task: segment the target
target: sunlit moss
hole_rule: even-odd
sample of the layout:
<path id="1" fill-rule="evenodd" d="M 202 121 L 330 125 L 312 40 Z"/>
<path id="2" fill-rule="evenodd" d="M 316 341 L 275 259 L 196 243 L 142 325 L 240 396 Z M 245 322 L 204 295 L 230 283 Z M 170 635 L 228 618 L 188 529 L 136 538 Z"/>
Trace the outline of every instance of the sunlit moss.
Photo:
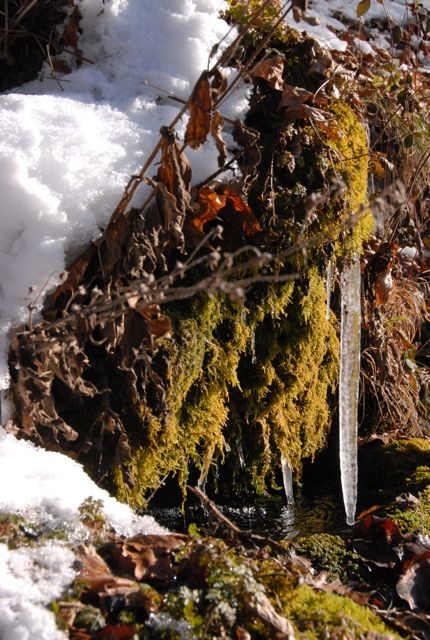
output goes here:
<path id="1" fill-rule="evenodd" d="M 344 236 L 341 249 L 342 254 L 349 249 L 355 249 L 361 251 L 363 241 L 367 239 L 373 230 L 374 222 L 370 210 L 366 208 L 367 202 L 369 152 L 367 136 L 363 125 L 358 116 L 349 105 L 342 101 L 335 101 L 329 108 L 335 119 L 339 134 L 332 139 L 328 139 L 326 144 L 333 151 L 331 158 L 336 172 L 346 185 L 346 190 L 343 197 L 344 205 L 340 222 L 351 225 L 352 233 L 350 237 Z"/>
<path id="2" fill-rule="evenodd" d="M 165 398 L 170 411 L 164 422 L 144 408 L 148 425 L 146 445 L 136 447 L 129 469 L 134 486 L 125 483 L 120 469 L 115 470 L 119 496 L 135 505 L 142 504 L 148 491 L 156 489 L 168 473 L 177 473 L 180 482 L 185 485 L 191 464 L 205 478 L 215 464 L 222 462 L 225 450 L 232 450 L 231 443 L 241 438 L 247 461 L 246 481 L 263 491 L 267 480 L 273 481 L 281 450 L 299 472 L 302 458 L 312 456 L 324 443 L 330 420 L 328 396 L 336 384 L 338 344 L 333 320 L 325 319 L 325 291 L 322 279 L 313 269 L 305 288 L 292 282 L 259 288 L 243 307 L 220 297 L 196 299 L 187 315 L 182 311 L 176 313 L 175 339 L 164 347 L 162 356 L 166 362 L 167 393 Z"/>
<path id="3" fill-rule="evenodd" d="M 348 582 L 348 580 L 355 580 L 360 577 L 359 568 L 360 560 L 358 555 L 348 549 L 346 543 L 341 537 L 324 533 L 319 533 L 304 537 L 296 538 L 293 543 L 296 550 L 311 559 L 313 568 L 318 572 L 324 571 L 331 580 L 337 579 L 343 582 Z"/>

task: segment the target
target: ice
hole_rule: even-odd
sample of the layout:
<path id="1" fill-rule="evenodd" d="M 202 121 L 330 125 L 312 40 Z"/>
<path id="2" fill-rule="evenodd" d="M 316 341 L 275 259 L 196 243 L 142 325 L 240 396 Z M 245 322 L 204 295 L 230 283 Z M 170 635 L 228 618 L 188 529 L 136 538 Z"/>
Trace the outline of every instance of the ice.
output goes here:
<path id="1" fill-rule="evenodd" d="M 360 262 L 358 254 L 354 252 L 350 257 L 346 258 L 341 277 L 341 331 L 339 397 L 339 451 L 342 489 L 347 523 L 352 524 L 355 518 L 357 495 L 357 430 L 360 363 L 361 309 L 361 283 Z"/>

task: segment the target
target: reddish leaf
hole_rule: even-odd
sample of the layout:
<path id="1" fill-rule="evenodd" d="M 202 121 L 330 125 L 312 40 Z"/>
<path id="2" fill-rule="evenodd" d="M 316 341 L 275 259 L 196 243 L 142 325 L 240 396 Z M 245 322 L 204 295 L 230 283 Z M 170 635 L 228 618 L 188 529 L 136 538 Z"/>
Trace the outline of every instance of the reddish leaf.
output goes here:
<path id="1" fill-rule="evenodd" d="M 68 22 L 64 27 L 62 38 L 64 46 L 69 46 L 75 49 L 77 48 L 78 40 L 78 32 L 77 25 L 72 22 Z"/>
<path id="2" fill-rule="evenodd" d="M 92 637 L 104 640 L 131 640 L 134 636 L 136 632 L 136 627 L 133 625 L 107 625 Z"/>
<path id="3" fill-rule="evenodd" d="M 261 231 L 261 225 L 246 202 L 239 196 L 224 188 L 224 193 L 227 197 L 226 205 L 222 212 L 222 217 L 240 228 L 246 236 L 251 236 Z"/>

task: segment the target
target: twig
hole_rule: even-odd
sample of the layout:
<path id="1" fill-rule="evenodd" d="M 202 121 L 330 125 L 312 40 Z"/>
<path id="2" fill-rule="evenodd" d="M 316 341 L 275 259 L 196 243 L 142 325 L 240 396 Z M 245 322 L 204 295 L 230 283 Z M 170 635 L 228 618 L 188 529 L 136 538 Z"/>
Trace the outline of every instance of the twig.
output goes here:
<path id="1" fill-rule="evenodd" d="M 245 543 L 249 543 L 250 542 L 257 546 L 269 546 L 271 549 L 284 555 L 290 555 L 286 548 L 270 537 L 262 536 L 251 532 L 245 531 L 240 528 L 222 513 L 217 507 L 214 502 L 207 497 L 198 487 L 193 487 L 187 484 L 187 489 L 196 495 L 202 503 L 203 505 L 207 507 L 220 523 L 228 529 L 232 535 L 232 539 L 236 538 Z"/>

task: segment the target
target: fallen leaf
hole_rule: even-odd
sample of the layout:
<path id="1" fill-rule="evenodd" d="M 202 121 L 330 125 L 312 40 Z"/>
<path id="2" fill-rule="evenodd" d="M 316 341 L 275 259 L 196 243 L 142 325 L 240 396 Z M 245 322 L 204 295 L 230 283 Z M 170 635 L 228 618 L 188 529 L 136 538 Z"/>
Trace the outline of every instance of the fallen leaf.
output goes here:
<path id="1" fill-rule="evenodd" d="M 252 72 L 252 78 L 261 78 L 268 82 L 269 86 L 276 90 L 282 91 L 283 87 L 284 56 L 281 55 L 276 55 L 264 59 L 258 63 L 257 63 Z"/>
<path id="2" fill-rule="evenodd" d="M 406 570 L 397 583 L 396 588 L 399 597 L 406 601 L 412 610 L 430 611 L 430 551 L 426 551 L 411 561 L 408 565 Z"/>
<path id="3" fill-rule="evenodd" d="M 138 580 L 148 582 L 154 581 L 158 584 L 169 585 L 174 575 L 173 562 L 173 552 L 177 550 L 184 545 L 188 537 L 178 534 L 168 535 L 140 535 L 110 544 L 107 549 L 116 563 L 120 572 L 132 575 Z"/>
<path id="4" fill-rule="evenodd" d="M 304 103 L 313 100 L 314 94 L 303 88 L 297 87 L 290 85 L 284 85 L 281 100 L 279 106 L 280 109 L 285 109 L 284 114 L 292 120 L 298 119 L 311 118 L 322 122 L 327 120 L 327 114 L 321 110 Z"/>
<path id="5" fill-rule="evenodd" d="M 225 143 L 222 137 L 222 131 L 224 124 L 224 120 L 219 112 L 220 111 L 216 111 L 212 117 L 211 126 L 211 134 L 215 141 L 216 146 L 219 153 L 218 158 L 218 165 L 220 168 L 224 167 L 227 157 L 227 148 Z"/>
<path id="6" fill-rule="evenodd" d="M 188 106 L 190 114 L 186 129 L 185 138 L 185 144 L 195 149 L 202 145 L 206 140 L 211 128 L 212 106 L 211 90 L 209 82 L 209 72 L 204 71 L 201 75 L 196 84 L 191 95 Z"/>
<path id="7" fill-rule="evenodd" d="M 130 640 L 135 637 L 136 631 L 136 627 L 133 625 L 113 625 L 109 624 L 95 634 L 92 635 L 92 637 L 102 640 Z"/>

